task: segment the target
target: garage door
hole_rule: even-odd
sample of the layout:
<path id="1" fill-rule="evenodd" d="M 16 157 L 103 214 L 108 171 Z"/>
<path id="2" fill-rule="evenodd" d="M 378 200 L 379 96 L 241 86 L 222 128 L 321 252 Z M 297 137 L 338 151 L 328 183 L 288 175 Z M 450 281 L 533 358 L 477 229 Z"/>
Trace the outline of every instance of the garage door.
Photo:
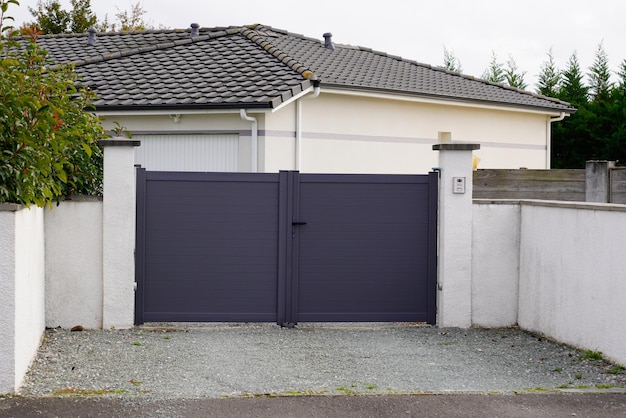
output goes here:
<path id="1" fill-rule="evenodd" d="M 135 163 L 148 170 L 155 171 L 217 172 L 237 172 L 239 167 L 239 138 L 237 134 L 159 134 L 141 135 L 137 134 L 132 137 L 141 141 L 141 145 L 135 149 Z"/>
<path id="2" fill-rule="evenodd" d="M 318 175 L 290 172 L 255 174 L 233 173 L 186 173 L 152 172 L 138 169 L 137 274 L 136 322 L 170 321 L 265 321 L 288 325 L 306 321 L 435 321 L 437 176 L 433 173 L 421 176 L 389 175 Z"/>

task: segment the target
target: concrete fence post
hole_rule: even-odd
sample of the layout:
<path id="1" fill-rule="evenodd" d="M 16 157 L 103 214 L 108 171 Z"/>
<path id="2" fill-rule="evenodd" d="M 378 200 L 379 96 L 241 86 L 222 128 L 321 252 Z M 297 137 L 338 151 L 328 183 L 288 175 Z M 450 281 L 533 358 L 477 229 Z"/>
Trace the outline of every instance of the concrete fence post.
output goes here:
<path id="1" fill-rule="evenodd" d="M 439 193 L 439 259 L 438 263 L 437 324 L 441 327 L 455 327 L 466 328 L 471 326 L 471 276 L 472 252 L 472 151 L 480 148 L 479 144 L 443 142 L 433 145 L 433 150 L 439 151 L 440 186 Z"/>
<path id="2" fill-rule="evenodd" d="M 134 324 L 134 293 L 135 273 L 134 260 L 135 238 L 135 188 L 134 147 L 139 146 L 141 141 L 118 137 L 99 141 L 104 148 L 103 205 L 103 309 L 102 315 L 103 329 L 114 328 L 131 328 Z"/>
<path id="3" fill-rule="evenodd" d="M 610 170 L 615 167 L 615 161 L 600 161 L 594 160 L 586 162 L 586 168 L 585 179 L 586 183 L 585 190 L 585 201 L 589 202 L 610 203 Z"/>

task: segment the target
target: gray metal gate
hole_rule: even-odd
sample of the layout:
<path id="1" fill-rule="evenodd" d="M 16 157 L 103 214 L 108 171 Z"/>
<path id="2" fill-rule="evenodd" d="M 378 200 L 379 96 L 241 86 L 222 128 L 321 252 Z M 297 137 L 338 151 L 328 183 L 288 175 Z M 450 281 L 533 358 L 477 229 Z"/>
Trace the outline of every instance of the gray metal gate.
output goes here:
<path id="1" fill-rule="evenodd" d="M 275 322 L 284 326 L 306 321 L 398 321 L 435 322 L 436 254 L 437 174 L 419 175 L 351 175 L 301 174 L 297 172 L 263 173 L 205 173 L 151 172 L 138 168 L 137 175 L 136 323 L 159 321 L 193 321 Z"/>

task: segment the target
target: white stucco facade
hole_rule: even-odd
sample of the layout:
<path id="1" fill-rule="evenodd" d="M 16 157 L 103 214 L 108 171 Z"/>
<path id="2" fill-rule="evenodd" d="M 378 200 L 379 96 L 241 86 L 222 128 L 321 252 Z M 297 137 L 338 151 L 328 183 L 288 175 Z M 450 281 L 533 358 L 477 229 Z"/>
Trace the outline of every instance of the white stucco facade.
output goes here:
<path id="1" fill-rule="evenodd" d="M 45 213 L 46 288 L 45 294 L 46 314 L 46 326 L 52 328 L 57 327 L 70 328 L 76 325 L 94 329 L 102 328 L 103 289 L 102 275 L 103 271 L 102 248 L 103 244 L 102 209 L 102 200 L 95 198 L 81 198 L 77 200 L 66 200 Z"/>
<path id="2" fill-rule="evenodd" d="M 373 96 L 357 96 L 341 94 L 321 94 L 318 98 L 305 103 L 303 126 L 303 171 L 326 172 L 343 168 L 349 172 L 364 172 L 410 174 L 426 172 L 436 165 L 437 159 L 431 150 L 433 144 L 437 143 L 437 133 L 441 131 L 452 132 L 454 141 L 481 144 L 481 148 L 474 153 L 481 159 L 480 168 L 546 168 L 548 128 L 546 114 L 483 107 L 396 100 Z"/>
<path id="3" fill-rule="evenodd" d="M 312 173 L 424 174 L 437 165 L 437 157 L 431 146 L 437 142 L 437 133 L 441 131 L 453 132 L 455 142 L 481 143 L 481 149 L 475 153 L 480 159 L 480 168 L 549 168 L 550 118 L 558 114 L 515 108 L 452 102 L 419 100 L 415 98 L 388 95 L 360 94 L 354 92 L 325 90 L 315 99 L 311 93 L 273 110 L 248 110 L 247 115 L 256 118 L 258 132 L 256 161 L 259 172 L 276 172 L 282 170 L 295 170 Z M 239 172 L 251 171 L 252 147 L 252 124 L 240 117 L 238 109 L 187 113 L 182 112 L 178 117 L 167 112 L 105 113 L 106 124 L 112 127 L 114 122 L 120 123 L 133 133 L 141 135 L 162 134 L 180 135 L 197 134 L 239 134 Z"/>

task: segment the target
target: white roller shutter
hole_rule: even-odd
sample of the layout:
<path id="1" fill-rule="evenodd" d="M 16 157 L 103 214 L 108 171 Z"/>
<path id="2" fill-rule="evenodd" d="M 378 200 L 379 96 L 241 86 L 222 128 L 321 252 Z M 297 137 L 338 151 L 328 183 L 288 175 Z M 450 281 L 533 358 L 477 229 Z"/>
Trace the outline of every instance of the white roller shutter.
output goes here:
<path id="1" fill-rule="evenodd" d="M 141 145 L 136 148 L 135 157 L 136 164 L 140 164 L 144 168 L 150 171 L 234 172 L 238 171 L 239 155 L 238 134 L 164 134 L 154 135 L 133 135 L 133 139 L 141 140 Z"/>

